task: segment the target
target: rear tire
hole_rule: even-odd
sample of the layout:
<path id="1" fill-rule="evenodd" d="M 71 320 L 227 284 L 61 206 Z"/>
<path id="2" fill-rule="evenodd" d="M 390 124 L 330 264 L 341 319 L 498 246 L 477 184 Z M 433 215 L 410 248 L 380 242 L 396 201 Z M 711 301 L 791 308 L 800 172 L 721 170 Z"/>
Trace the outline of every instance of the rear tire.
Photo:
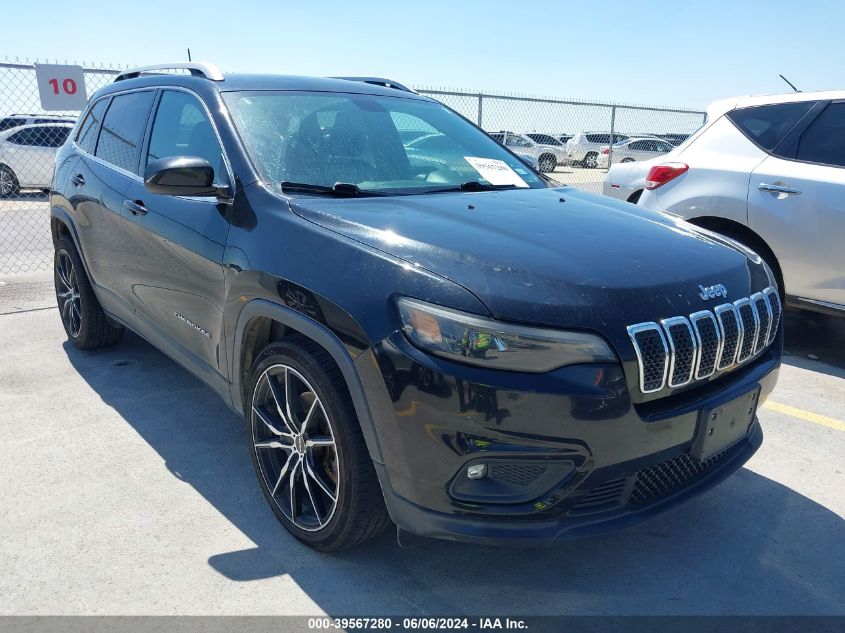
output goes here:
<path id="1" fill-rule="evenodd" d="M 634 159 L 630 157 L 626 157 L 620 162 L 623 163 L 627 163 L 634 162 Z"/>
<path id="2" fill-rule="evenodd" d="M 113 345 L 120 341 L 124 334 L 124 328 L 113 324 L 103 310 L 96 297 L 74 243 L 67 235 L 63 235 L 56 244 L 54 260 L 54 281 L 58 306 L 62 323 L 69 340 L 79 349 L 94 349 Z"/>
<path id="3" fill-rule="evenodd" d="M 589 152 L 584 158 L 582 162 L 583 166 L 589 169 L 593 169 L 597 167 L 597 160 L 598 156 L 596 152 Z"/>
<path id="4" fill-rule="evenodd" d="M 263 493 L 279 521 L 298 540 L 319 551 L 335 551 L 359 545 L 383 532 L 390 524 L 381 488 L 343 377 L 327 352 L 306 338 L 296 336 L 268 344 L 258 355 L 252 369 L 245 416 L 252 460 Z"/>
<path id="5" fill-rule="evenodd" d="M 9 167 L 5 165 L 0 165 L 0 198 L 10 198 L 18 195 L 20 191 L 19 182 L 13 170 Z"/>

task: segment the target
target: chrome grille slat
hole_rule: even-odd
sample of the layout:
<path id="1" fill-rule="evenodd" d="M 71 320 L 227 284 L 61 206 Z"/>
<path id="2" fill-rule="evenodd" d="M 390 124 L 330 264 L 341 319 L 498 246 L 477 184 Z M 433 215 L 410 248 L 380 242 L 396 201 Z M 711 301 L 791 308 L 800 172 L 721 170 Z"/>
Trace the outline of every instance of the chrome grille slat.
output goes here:
<path id="1" fill-rule="evenodd" d="M 735 362 L 738 348 L 741 344 L 743 333 L 742 324 L 736 309 L 733 304 L 724 304 L 717 307 L 714 310 L 723 341 L 723 348 L 716 369 L 720 371 L 732 366 Z"/>
<path id="2" fill-rule="evenodd" d="M 768 344 L 772 317 L 771 307 L 765 296 L 762 292 L 752 294 L 750 299 L 757 313 L 759 324 L 759 331 L 754 350 L 755 354 L 759 353 Z"/>
<path id="3" fill-rule="evenodd" d="M 658 323 L 650 321 L 630 326 L 626 328 L 634 346 L 638 363 L 640 390 L 644 393 L 653 393 L 668 388 L 684 387 L 694 381 L 705 380 L 717 373 L 729 370 L 748 361 L 765 350 L 777 336 L 782 318 L 782 310 L 777 289 L 771 286 L 763 291 L 716 307 L 712 310 L 703 310 L 690 315 L 665 318 Z"/>
<path id="4" fill-rule="evenodd" d="M 749 298 L 743 298 L 733 302 L 740 317 L 743 329 L 743 338 L 738 350 L 736 362 L 740 364 L 746 361 L 754 354 L 759 328 L 759 318 L 756 312 L 756 309 Z"/>
<path id="5" fill-rule="evenodd" d="M 669 350 L 663 330 L 657 323 L 647 322 L 628 327 L 627 330 L 632 341 L 638 358 L 640 390 L 644 393 L 649 393 L 660 391 L 665 385 L 669 361 Z M 658 341 L 663 349 L 656 349 Z"/>
<path id="6" fill-rule="evenodd" d="M 771 320 L 769 337 L 766 344 L 771 344 L 776 337 L 782 314 L 782 310 L 779 293 L 774 287 L 768 287 L 763 293 L 769 306 L 770 312 L 772 316 Z"/>
<path id="7" fill-rule="evenodd" d="M 670 387 L 684 386 L 692 381 L 697 357 L 697 343 L 690 322 L 684 317 L 674 317 L 660 321 L 667 335 L 670 348 L 668 382 Z"/>
<path id="8" fill-rule="evenodd" d="M 704 379 L 715 373 L 717 364 L 723 351 L 724 343 L 717 321 L 712 312 L 706 310 L 690 314 L 690 321 L 696 336 L 699 351 L 694 374 L 696 380 Z"/>

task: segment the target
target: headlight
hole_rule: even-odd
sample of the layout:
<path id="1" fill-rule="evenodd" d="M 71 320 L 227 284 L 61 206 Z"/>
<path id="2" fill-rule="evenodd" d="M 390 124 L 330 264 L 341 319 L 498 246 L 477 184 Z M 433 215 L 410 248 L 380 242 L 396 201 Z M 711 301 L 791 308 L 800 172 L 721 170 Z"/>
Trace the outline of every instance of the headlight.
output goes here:
<path id="1" fill-rule="evenodd" d="M 418 348 L 453 361 L 497 369 L 541 373 L 566 365 L 581 363 L 617 361 L 614 354 L 603 338 L 583 332 L 564 331 L 507 324 L 408 298 L 400 298 L 397 302 L 405 336 Z"/>

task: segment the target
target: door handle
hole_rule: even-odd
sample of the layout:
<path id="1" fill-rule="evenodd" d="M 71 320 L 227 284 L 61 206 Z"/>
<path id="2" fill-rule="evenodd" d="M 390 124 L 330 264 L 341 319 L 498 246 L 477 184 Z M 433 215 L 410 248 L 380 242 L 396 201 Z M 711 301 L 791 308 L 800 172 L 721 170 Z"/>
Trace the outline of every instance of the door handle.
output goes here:
<path id="1" fill-rule="evenodd" d="M 758 190 L 768 192 L 789 195 L 796 195 L 801 193 L 801 191 L 797 189 L 791 187 L 779 185 L 763 183 L 758 184 Z"/>
<path id="2" fill-rule="evenodd" d="M 142 201 L 138 200 L 137 201 L 125 200 L 122 206 L 136 216 L 142 216 L 148 214 L 148 209 L 144 206 Z"/>
<path id="3" fill-rule="evenodd" d="M 85 179 L 83 175 L 81 174 L 75 174 L 75 175 L 71 177 L 71 181 L 74 185 L 75 186 L 81 186 L 85 184 Z"/>

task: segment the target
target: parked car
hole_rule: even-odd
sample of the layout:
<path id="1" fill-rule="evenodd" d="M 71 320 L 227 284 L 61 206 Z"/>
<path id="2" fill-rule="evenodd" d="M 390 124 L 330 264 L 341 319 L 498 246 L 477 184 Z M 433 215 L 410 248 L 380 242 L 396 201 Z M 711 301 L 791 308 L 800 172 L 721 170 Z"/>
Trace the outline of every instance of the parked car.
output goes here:
<path id="1" fill-rule="evenodd" d="M 845 91 L 824 92 L 744 97 L 718 102 L 711 107 L 707 126 L 670 154 L 649 164 L 638 205 L 646 209 L 667 210 L 703 227 L 735 239 L 758 253 L 774 272 L 789 305 L 845 315 L 845 254 L 840 241 L 845 231 L 845 107 Z M 612 183 L 620 173 L 607 174 Z M 621 174 L 627 180 L 635 173 Z"/>
<path id="2" fill-rule="evenodd" d="M 667 141 L 676 147 L 680 145 L 690 137 L 690 134 L 684 133 L 668 133 L 657 135 L 661 138 Z"/>
<path id="3" fill-rule="evenodd" d="M 76 120 L 75 117 L 62 115 L 38 114 L 11 114 L 0 119 L 0 132 L 15 127 L 32 124 L 47 123 L 69 123 L 73 124 Z"/>
<path id="4" fill-rule="evenodd" d="M 714 486 L 747 461 L 763 441 L 755 410 L 775 385 L 783 347 L 780 305 L 774 280 L 765 264 L 737 244 L 672 217 L 547 182 L 473 124 L 436 101 L 387 81 L 225 74 L 208 64 L 182 63 L 124 71 L 92 97 L 70 141 L 59 149 L 50 204 L 58 311 L 70 345 L 87 350 L 117 343 L 129 327 L 209 384 L 245 420 L 249 451 L 262 492 L 279 520 L 293 536 L 321 551 L 358 545 L 396 522 L 400 532 L 483 543 L 531 543 L 620 529 L 661 513 Z M 407 152 L 397 129 L 407 119 L 432 129 L 462 149 L 439 160 Z"/>
<path id="5" fill-rule="evenodd" d="M 532 140 L 536 143 L 560 148 L 560 152 L 565 152 L 564 143 L 554 136 L 548 134 L 532 132 L 533 133 L 525 133 L 525 136 Z"/>
<path id="6" fill-rule="evenodd" d="M 533 140 L 526 135 L 505 131 L 490 133 L 490 136 L 516 153 L 533 156 L 537 161 L 540 171 L 544 173 L 553 172 L 557 166 L 564 163 L 566 156 L 564 149 L 561 145 L 548 145 L 539 143 Z"/>
<path id="7" fill-rule="evenodd" d="M 50 186 L 57 148 L 64 143 L 73 127 L 71 123 L 54 123 L 52 124 L 33 124 L 10 128 L 0 133 L 0 198 L 14 196 L 23 188 L 43 189 Z"/>
<path id="8" fill-rule="evenodd" d="M 584 133 L 578 133 L 566 142 L 566 148 L 567 158 L 573 163 L 582 165 L 587 168 L 596 168 L 598 165 L 598 160 L 602 147 L 611 143 L 611 137 L 610 133 L 595 132 L 588 132 Z M 613 138 L 613 143 L 617 143 L 628 139 L 630 137 L 626 134 L 614 133 Z"/>
<path id="9" fill-rule="evenodd" d="M 636 161 L 647 160 L 662 156 L 675 149 L 669 142 L 653 138 L 634 137 L 618 142 L 613 147 L 613 163 L 628 163 Z M 610 155 L 609 146 L 603 146 L 599 154 L 597 166 L 601 168 L 607 168 Z"/>

